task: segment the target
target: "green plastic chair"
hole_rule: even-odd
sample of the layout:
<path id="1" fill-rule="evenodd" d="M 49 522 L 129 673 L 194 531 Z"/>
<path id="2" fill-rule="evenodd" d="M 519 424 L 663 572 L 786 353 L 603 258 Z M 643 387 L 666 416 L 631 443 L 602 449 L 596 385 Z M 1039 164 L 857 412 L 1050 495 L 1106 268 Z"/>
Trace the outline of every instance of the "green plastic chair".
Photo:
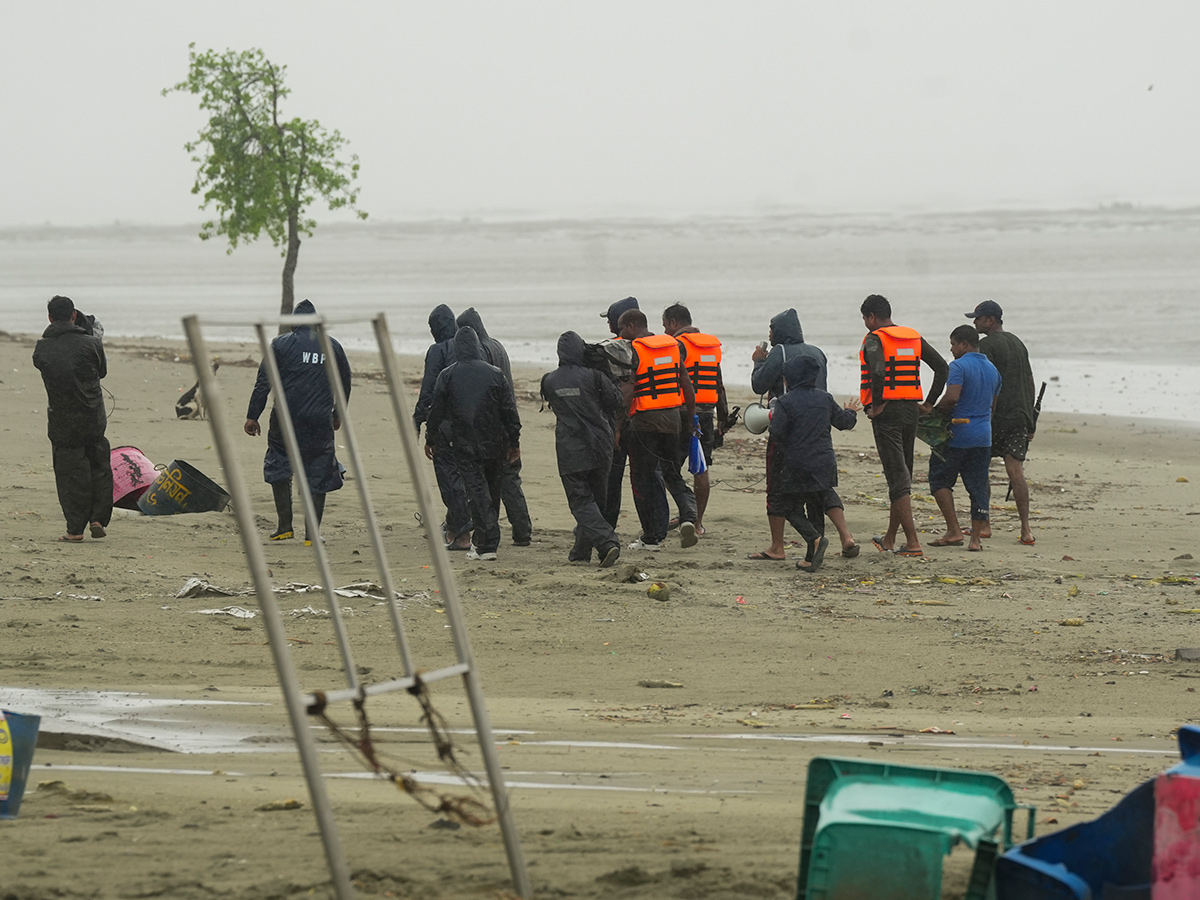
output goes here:
<path id="1" fill-rule="evenodd" d="M 960 840 L 977 852 L 964 900 L 985 900 L 989 893 L 996 856 L 1013 845 L 1012 822 L 1015 809 L 1028 809 L 1027 836 L 1032 836 L 1035 808 L 1015 803 L 1012 792 L 1004 780 L 992 774 L 962 770 L 898 765 L 845 758 L 816 757 L 810 762 L 807 781 L 797 900 L 941 900 L 942 860 Z"/>

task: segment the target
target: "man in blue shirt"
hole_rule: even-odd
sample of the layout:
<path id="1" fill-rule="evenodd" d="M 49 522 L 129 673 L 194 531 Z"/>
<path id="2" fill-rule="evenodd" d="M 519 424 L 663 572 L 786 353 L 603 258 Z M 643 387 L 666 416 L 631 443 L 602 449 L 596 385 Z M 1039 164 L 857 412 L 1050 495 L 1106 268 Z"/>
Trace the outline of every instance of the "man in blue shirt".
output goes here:
<path id="1" fill-rule="evenodd" d="M 971 533 L 968 551 L 982 550 L 981 536 L 988 523 L 990 498 L 989 469 L 992 442 L 991 417 L 1002 382 L 998 369 L 979 351 L 979 336 L 972 326 L 963 325 L 954 329 L 950 336 L 950 345 L 954 360 L 950 363 L 946 391 L 932 411 L 951 415 L 950 437 L 946 446 L 930 455 L 929 487 L 945 519 L 946 531 L 940 539 L 931 542 L 932 546 L 961 546 L 965 540 L 954 508 L 953 489 L 960 475 L 970 498 Z"/>

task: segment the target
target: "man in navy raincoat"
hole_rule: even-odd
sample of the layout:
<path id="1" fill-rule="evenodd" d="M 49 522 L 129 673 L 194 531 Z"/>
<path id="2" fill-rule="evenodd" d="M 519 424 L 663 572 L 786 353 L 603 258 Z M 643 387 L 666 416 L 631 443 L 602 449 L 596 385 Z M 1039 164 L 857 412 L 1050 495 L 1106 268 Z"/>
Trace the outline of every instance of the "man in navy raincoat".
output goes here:
<path id="1" fill-rule="evenodd" d="M 280 373 L 288 408 L 296 434 L 317 518 L 316 528 L 306 523 L 306 545 L 315 538 L 322 517 L 326 493 L 341 489 L 343 482 L 342 469 L 335 455 L 334 432 L 340 427 L 318 337 L 312 327 L 303 325 L 275 338 L 270 345 Z M 292 506 L 292 471 L 276 411 L 273 407 L 269 421 L 263 479 L 272 486 L 279 525 L 269 540 L 286 540 L 294 537 Z M 270 387 L 264 362 L 260 366 L 248 407 L 244 431 L 252 437 L 262 433 L 258 420 L 265 408 Z M 347 403 L 351 393 L 351 371 L 344 351 L 339 343 L 331 338 L 335 360 Z M 315 306 L 307 298 L 295 307 L 294 316 L 315 314 Z"/>

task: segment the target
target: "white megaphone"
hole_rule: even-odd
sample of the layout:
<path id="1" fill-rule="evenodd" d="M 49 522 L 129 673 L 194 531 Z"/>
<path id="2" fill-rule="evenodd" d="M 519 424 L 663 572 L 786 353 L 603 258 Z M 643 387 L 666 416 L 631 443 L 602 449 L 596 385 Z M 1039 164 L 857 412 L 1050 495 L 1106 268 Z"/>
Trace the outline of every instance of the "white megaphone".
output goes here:
<path id="1" fill-rule="evenodd" d="M 748 431 L 756 435 L 761 434 L 766 431 L 769 426 L 772 411 L 758 402 L 748 404 L 743 414 L 743 421 Z"/>

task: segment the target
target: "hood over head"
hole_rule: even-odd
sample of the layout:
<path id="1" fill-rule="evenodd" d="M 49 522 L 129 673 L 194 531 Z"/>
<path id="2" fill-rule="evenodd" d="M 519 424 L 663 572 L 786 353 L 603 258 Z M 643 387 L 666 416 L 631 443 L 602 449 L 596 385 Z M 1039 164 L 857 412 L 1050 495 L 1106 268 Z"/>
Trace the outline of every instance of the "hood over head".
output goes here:
<path id="1" fill-rule="evenodd" d="M 820 364 L 816 358 L 808 355 L 798 355 L 789 359 L 784 363 L 782 371 L 789 390 L 806 389 L 812 389 L 816 387 L 820 372 Z"/>
<path id="2" fill-rule="evenodd" d="M 798 314 L 794 308 L 790 308 L 775 316 L 770 321 L 775 344 L 803 343 L 804 339 L 801 325 Z"/>
<path id="3" fill-rule="evenodd" d="M 309 299 L 305 299 L 295 306 L 292 314 L 297 316 L 302 315 L 311 315 L 316 313 L 314 304 Z M 311 327 L 307 325 L 295 326 L 292 330 L 294 331 Z"/>
<path id="4" fill-rule="evenodd" d="M 468 327 L 472 328 L 481 342 L 488 340 L 488 334 L 483 325 L 482 319 L 474 307 L 470 307 L 458 315 L 456 322 L 459 328 L 470 326 Z"/>
<path id="5" fill-rule="evenodd" d="M 457 331 L 454 337 L 454 342 L 456 357 L 459 362 L 470 360 L 485 360 L 478 335 L 471 326 L 462 326 Z"/>
<path id="6" fill-rule="evenodd" d="M 441 304 L 434 308 L 429 315 L 428 322 L 431 334 L 436 342 L 441 342 L 453 339 L 457 330 L 457 325 L 454 313 L 447 305 Z"/>
<path id="7" fill-rule="evenodd" d="M 582 337 L 573 331 L 567 331 L 560 335 L 557 346 L 559 366 L 570 365 L 584 366 L 585 343 Z"/>
<path id="8" fill-rule="evenodd" d="M 631 296 L 611 304 L 606 312 L 601 313 L 601 317 L 607 318 L 610 328 L 613 333 L 617 332 L 617 323 L 619 318 L 622 313 L 630 309 L 638 309 L 639 305 L 637 299 Z"/>

